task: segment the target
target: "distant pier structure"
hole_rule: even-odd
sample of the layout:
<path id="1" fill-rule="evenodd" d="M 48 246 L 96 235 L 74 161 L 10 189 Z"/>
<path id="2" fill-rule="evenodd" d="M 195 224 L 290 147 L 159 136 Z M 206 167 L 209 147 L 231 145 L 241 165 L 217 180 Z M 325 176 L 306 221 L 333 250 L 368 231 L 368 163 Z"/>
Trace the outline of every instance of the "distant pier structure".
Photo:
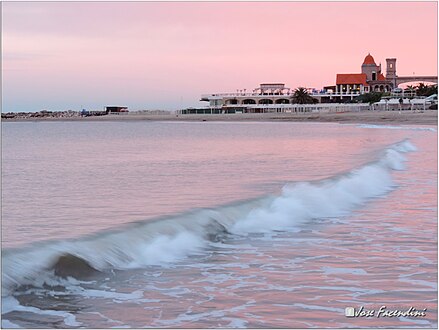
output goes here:
<path id="1" fill-rule="evenodd" d="M 392 82 L 394 88 L 396 88 L 401 84 L 409 82 L 421 81 L 434 83 L 438 84 L 438 76 L 415 76 L 417 75 L 409 76 L 398 76 L 396 73 L 396 58 L 388 58 L 387 60 L 386 58 L 387 66 L 386 75 L 386 79 Z"/>

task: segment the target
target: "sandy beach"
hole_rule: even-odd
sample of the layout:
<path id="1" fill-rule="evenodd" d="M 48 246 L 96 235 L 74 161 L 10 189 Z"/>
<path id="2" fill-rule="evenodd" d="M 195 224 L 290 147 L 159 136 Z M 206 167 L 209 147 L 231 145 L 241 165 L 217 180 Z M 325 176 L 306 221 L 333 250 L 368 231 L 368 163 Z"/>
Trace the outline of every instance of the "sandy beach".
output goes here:
<path id="1" fill-rule="evenodd" d="M 8 122 L 29 121 L 33 122 L 42 121 L 124 121 L 139 120 L 162 121 L 283 121 L 306 122 L 327 122 L 350 123 L 381 124 L 430 125 L 438 125 L 438 110 L 427 110 L 423 112 L 401 111 L 373 111 L 333 113 L 276 113 L 254 114 L 215 114 L 209 115 L 203 114 L 197 115 L 193 114 L 179 115 L 174 114 L 164 115 L 137 114 L 133 113 L 125 115 L 113 115 L 89 117 L 80 117 L 58 118 L 47 117 L 43 118 L 9 119 L 2 119 L 3 122 Z"/>

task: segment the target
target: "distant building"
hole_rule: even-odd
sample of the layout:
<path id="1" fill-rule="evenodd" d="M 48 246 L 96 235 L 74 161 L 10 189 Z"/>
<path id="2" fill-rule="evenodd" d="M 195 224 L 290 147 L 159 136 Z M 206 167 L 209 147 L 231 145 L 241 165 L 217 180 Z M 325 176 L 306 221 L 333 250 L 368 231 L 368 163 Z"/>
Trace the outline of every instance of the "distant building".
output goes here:
<path id="1" fill-rule="evenodd" d="M 308 90 L 309 94 L 321 103 L 327 103 L 342 102 L 353 99 L 361 94 L 372 91 L 389 92 L 393 89 L 394 83 L 396 77 L 396 59 L 392 58 L 386 59 L 387 63 L 387 77 L 384 76 L 381 70 L 381 64 L 377 65 L 372 55 L 368 54 L 364 59 L 361 69 L 361 73 L 336 74 L 336 84 L 333 86 L 326 86 L 320 91 L 312 89 Z M 235 93 L 226 93 L 206 94 L 202 95 L 201 100 L 209 102 L 209 106 L 218 109 L 219 107 L 234 106 L 236 111 L 240 111 L 247 105 L 256 105 L 258 109 L 264 105 L 293 104 L 293 92 L 282 83 L 264 83 L 249 93 L 245 90 L 239 90 Z"/>
<path id="2" fill-rule="evenodd" d="M 370 53 L 365 57 L 361 67 L 361 73 L 344 73 L 336 74 L 336 80 L 335 85 L 329 86 L 325 86 L 322 90 L 318 90 L 309 88 L 308 92 L 310 96 L 318 100 L 319 103 L 343 103 L 347 101 L 352 100 L 362 94 L 372 92 L 391 92 L 400 84 L 411 81 L 429 81 L 437 84 L 437 76 L 405 76 L 401 77 L 396 75 L 396 58 L 386 58 L 386 76 L 382 73 L 381 62 L 378 66 Z M 250 113 L 273 112 L 282 112 L 294 108 L 287 105 L 294 105 L 293 94 L 290 88 L 286 87 L 284 83 L 263 83 L 258 87 L 249 92 L 245 89 L 230 93 L 223 93 L 205 94 L 201 96 L 201 101 L 209 102 L 209 106 L 205 108 L 194 108 L 184 109 L 182 113 Z"/>
<path id="3" fill-rule="evenodd" d="M 364 59 L 361 69 L 361 73 L 337 74 L 336 77 L 336 85 L 324 87 L 324 94 L 332 95 L 329 97 L 326 95 L 320 96 L 321 102 L 334 101 L 340 101 L 348 99 L 352 99 L 360 94 L 371 92 L 391 92 L 394 90 L 401 84 L 409 82 L 422 81 L 437 83 L 437 76 L 398 76 L 396 72 L 396 58 L 386 58 L 386 75 L 382 74 L 381 62 L 378 66 L 370 52 Z"/>
<path id="4" fill-rule="evenodd" d="M 370 53 L 365 57 L 361 67 L 361 73 L 348 73 L 336 74 L 336 84 L 333 86 L 328 86 L 324 87 L 324 92 L 317 96 L 312 95 L 320 100 L 320 102 L 342 102 L 353 99 L 361 94 L 372 92 L 390 92 L 397 86 L 396 63 L 396 58 L 390 58 L 386 59 L 387 67 L 386 77 L 382 72 L 381 63 L 378 66 Z"/>
<path id="5" fill-rule="evenodd" d="M 227 93 L 205 94 L 201 96 L 201 101 L 207 101 L 211 107 L 217 107 L 233 105 L 258 105 L 281 104 L 290 104 L 292 95 L 291 90 L 282 83 L 263 83 L 251 92 L 246 92 L 246 90 L 239 90 L 235 93 Z"/>
<path id="6" fill-rule="evenodd" d="M 128 112 L 128 108 L 124 106 L 106 106 L 105 108 L 105 112 L 108 114 L 115 114 L 126 113 Z"/>
<path id="7" fill-rule="evenodd" d="M 381 71 L 381 64 L 377 65 L 372 55 L 368 54 L 365 58 L 361 67 L 361 73 L 339 74 L 336 75 L 336 83 L 335 92 L 341 94 L 361 94 L 373 91 L 388 92 L 392 90 L 393 86 L 392 80 L 385 77 Z M 387 63 L 388 76 L 393 78 L 396 74 L 396 59 L 386 59 Z"/>

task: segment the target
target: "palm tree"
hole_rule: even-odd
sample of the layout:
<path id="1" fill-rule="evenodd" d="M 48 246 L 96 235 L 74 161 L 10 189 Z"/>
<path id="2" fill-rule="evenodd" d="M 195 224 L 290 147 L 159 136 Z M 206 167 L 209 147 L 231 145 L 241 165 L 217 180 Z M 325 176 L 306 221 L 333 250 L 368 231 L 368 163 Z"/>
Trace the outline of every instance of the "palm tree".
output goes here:
<path id="1" fill-rule="evenodd" d="M 310 96 L 307 91 L 306 88 L 302 87 L 298 87 L 294 92 L 293 95 L 292 102 L 298 104 L 314 104 L 318 102 L 318 100 Z"/>
<path id="2" fill-rule="evenodd" d="M 422 96 L 426 93 L 427 87 L 424 83 L 423 84 L 422 82 L 418 84 L 417 89 L 417 94 L 418 96 Z"/>
<path id="3" fill-rule="evenodd" d="M 416 91 L 414 86 L 412 85 L 408 85 L 404 91 L 409 93 L 406 94 L 411 98 L 413 98 L 414 95 L 416 95 Z"/>
<path id="4" fill-rule="evenodd" d="M 427 85 L 421 82 L 417 87 L 416 90 L 416 94 L 419 96 L 429 96 L 435 94 L 437 94 L 437 84 L 433 85 Z"/>

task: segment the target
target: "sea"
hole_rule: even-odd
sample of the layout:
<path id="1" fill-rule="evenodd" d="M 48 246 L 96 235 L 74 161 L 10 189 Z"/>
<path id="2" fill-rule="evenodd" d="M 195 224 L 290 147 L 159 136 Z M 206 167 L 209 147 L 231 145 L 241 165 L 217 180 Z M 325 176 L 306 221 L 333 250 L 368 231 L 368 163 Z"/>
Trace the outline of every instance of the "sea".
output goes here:
<path id="1" fill-rule="evenodd" d="M 438 328 L 438 265 L 437 126 L 272 122 L 91 121 L 83 122 L 2 122 L 2 328 L 410 328 Z"/>

